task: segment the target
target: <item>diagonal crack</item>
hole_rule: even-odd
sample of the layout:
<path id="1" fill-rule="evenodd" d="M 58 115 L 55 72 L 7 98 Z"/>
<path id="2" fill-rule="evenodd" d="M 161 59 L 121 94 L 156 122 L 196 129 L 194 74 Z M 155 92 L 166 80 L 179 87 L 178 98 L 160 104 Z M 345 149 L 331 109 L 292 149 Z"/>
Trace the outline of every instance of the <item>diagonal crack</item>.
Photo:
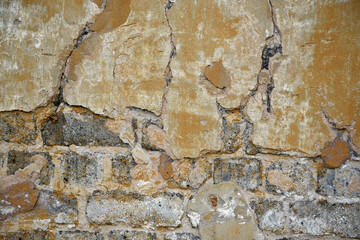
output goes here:
<path id="1" fill-rule="evenodd" d="M 84 27 L 84 28 L 80 30 L 78 37 L 74 40 L 75 44 L 74 44 L 73 48 L 68 55 L 65 60 L 65 63 L 60 72 L 59 81 L 59 86 L 57 91 L 52 99 L 53 104 L 58 108 L 62 103 L 66 103 L 63 97 L 63 91 L 65 86 L 68 82 L 68 76 L 67 76 L 70 66 L 70 58 L 75 50 L 79 48 L 84 39 L 92 33 L 93 31 L 90 30 L 91 23 L 87 22 Z"/>

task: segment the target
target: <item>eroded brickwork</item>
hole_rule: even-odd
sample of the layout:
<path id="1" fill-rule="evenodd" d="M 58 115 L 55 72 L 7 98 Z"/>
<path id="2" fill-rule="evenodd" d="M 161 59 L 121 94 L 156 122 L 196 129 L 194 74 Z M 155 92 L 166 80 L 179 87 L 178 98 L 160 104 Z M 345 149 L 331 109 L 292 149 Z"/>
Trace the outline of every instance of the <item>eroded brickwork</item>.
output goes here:
<path id="1" fill-rule="evenodd" d="M 360 0 L 243 0 L 152 0 L 146 1 L 132 0 L 5 0 L 0 3 L 0 239 L 147 239 L 156 240 L 239 239 L 360 239 L 360 64 Z"/>

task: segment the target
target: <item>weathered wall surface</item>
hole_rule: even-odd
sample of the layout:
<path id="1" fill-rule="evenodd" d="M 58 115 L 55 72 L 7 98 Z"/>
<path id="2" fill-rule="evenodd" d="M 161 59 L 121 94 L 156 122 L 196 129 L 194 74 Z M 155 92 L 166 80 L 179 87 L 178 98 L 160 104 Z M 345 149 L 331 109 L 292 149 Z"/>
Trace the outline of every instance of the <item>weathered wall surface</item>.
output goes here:
<path id="1" fill-rule="evenodd" d="M 169 240 L 202 239 L 360 239 L 360 57 L 360 0 L 243 0 L 190 0 L 53 0 L 3 0 L 0 6 L 0 239 L 164 239 Z"/>

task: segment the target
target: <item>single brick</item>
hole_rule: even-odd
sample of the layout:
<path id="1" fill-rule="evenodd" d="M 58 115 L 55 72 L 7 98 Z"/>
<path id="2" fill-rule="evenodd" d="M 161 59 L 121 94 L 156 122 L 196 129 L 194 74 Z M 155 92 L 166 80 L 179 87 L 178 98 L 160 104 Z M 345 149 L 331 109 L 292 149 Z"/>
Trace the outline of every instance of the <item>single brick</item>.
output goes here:
<path id="1" fill-rule="evenodd" d="M 15 142 L 27 144 L 35 144 L 37 135 L 36 121 L 34 116 L 32 113 L 28 113 L 18 111 L 14 112 L 0 112 L 0 139 L 9 142 Z"/>
<path id="2" fill-rule="evenodd" d="M 304 165 L 299 163 L 291 162 L 279 162 L 271 164 L 267 169 L 266 172 L 266 190 L 271 193 L 276 194 L 282 194 L 286 192 L 294 192 L 298 194 L 305 194 L 313 189 L 314 185 L 314 180 L 311 171 Z"/>
<path id="3" fill-rule="evenodd" d="M 270 231 L 278 233 L 283 233 L 285 230 L 285 224 L 286 218 L 283 203 L 279 201 L 275 201 L 266 199 L 253 199 L 250 203 L 251 208 L 253 209 L 257 217 L 258 224 L 259 228 L 266 231 Z"/>
<path id="4" fill-rule="evenodd" d="M 49 153 L 43 152 L 29 152 L 12 150 L 8 152 L 7 169 L 7 174 L 9 175 L 14 174 L 17 170 L 25 168 L 25 167 L 31 163 L 30 159 L 34 156 L 38 154 L 42 155 L 47 161 L 47 166 L 43 167 L 41 171 L 38 184 L 43 185 L 49 185 L 51 176 L 53 176 L 54 170 L 54 164 L 52 163 L 52 159 Z"/>
<path id="5" fill-rule="evenodd" d="M 46 212 L 49 219 L 54 219 L 54 222 L 60 224 L 69 224 L 77 222 L 77 213 L 78 215 L 77 206 L 77 202 L 74 198 L 68 197 L 60 193 L 53 192 L 48 190 L 41 190 L 36 204 L 34 210 L 34 214 L 41 217 L 41 214 L 36 214 L 39 212 Z"/>
<path id="6" fill-rule="evenodd" d="M 215 184 L 222 182 L 231 181 L 235 181 L 238 185 L 247 190 L 256 190 L 261 184 L 261 162 L 256 159 L 240 158 L 236 158 L 226 159 L 218 158 L 214 160 L 214 169 L 213 178 Z"/>
<path id="7" fill-rule="evenodd" d="M 129 225 L 133 227 L 142 227 L 146 226 L 153 227 L 176 227 L 180 225 L 183 212 L 183 197 L 179 194 L 174 194 L 170 193 L 166 194 L 161 194 L 156 197 L 146 196 L 117 190 L 115 191 L 104 192 L 96 191 L 88 198 L 86 209 L 86 215 L 90 223 L 95 224 L 113 224 L 119 222 L 127 223 Z"/>
<path id="8" fill-rule="evenodd" d="M 132 156 L 133 155 L 128 155 L 124 156 L 122 155 L 118 155 L 112 159 L 112 169 L 113 175 L 116 181 L 121 184 L 127 185 L 131 184 L 131 178 L 130 173 L 131 169 L 135 167 L 137 165 L 136 164 Z"/>
<path id="9" fill-rule="evenodd" d="M 63 145 L 68 146 L 73 144 L 80 146 L 92 145 L 93 146 L 125 146 L 125 144 L 118 135 L 108 129 L 106 125 L 107 119 L 103 117 L 93 114 L 88 111 L 79 112 L 71 111 L 61 112 L 51 116 L 42 124 L 41 131 L 42 139 L 46 145 Z"/>
<path id="10" fill-rule="evenodd" d="M 360 197 L 360 169 L 356 168 L 352 168 L 347 165 L 340 168 L 334 169 L 323 168 L 318 170 L 318 180 L 317 178 L 318 186 L 316 192 L 322 195 L 329 196 L 354 197 Z"/>
<path id="11" fill-rule="evenodd" d="M 158 239 L 156 233 L 142 231 L 138 231 L 132 230 L 134 231 L 124 230 L 112 230 L 114 231 L 110 231 L 108 238 L 110 240 L 124 240 L 128 239 L 135 240 L 156 240 Z"/>
<path id="12" fill-rule="evenodd" d="M 49 232 L 45 231 L 42 231 L 36 230 L 34 231 L 24 231 L 14 232 L 0 233 L 0 239 L 5 240 L 41 240 L 50 239 Z"/>
<path id="13" fill-rule="evenodd" d="M 88 240 L 102 240 L 105 238 L 98 232 L 92 232 L 76 230 L 77 231 L 60 231 L 55 234 L 55 240 L 71 240 L 75 239 Z"/>
<path id="14" fill-rule="evenodd" d="M 352 237 L 360 237 L 360 220 L 359 216 L 360 210 L 360 203 L 346 204 L 348 203 L 329 203 L 325 201 L 316 202 L 304 201 L 301 201 L 290 204 L 290 228 L 293 233 L 301 233 L 313 235 L 321 235 L 334 233 L 341 236 Z"/>
<path id="15" fill-rule="evenodd" d="M 78 154 L 73 152 L 69 152 L 62 155 L 62 162 L 64 169 L 63 178 L 65 182 L 71 184 L 75 185 L 90 186 L 96 183 L 97 181 L 102 179 L 102 165 L 100 164 L 101 158 L 103 154 L 101 153 L 88 153 Z"/>
<path id="16" fill-rule="evenodd" d="M 170 233 L 165 235 L 165 240 L 200 240 L 200 237 L 192 233 Z"/>

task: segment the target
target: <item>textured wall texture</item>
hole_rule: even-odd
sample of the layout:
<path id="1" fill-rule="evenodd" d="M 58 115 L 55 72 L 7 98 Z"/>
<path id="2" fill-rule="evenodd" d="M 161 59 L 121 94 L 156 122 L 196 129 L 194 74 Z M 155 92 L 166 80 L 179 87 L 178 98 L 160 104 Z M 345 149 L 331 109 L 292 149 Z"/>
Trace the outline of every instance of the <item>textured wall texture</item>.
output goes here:
<path id="1" fill-rule="evenodd" d="M 307 239 L 359 239 L 360 233 L 360 0 L 84 0 L 0 0 L 0 239 L 146 239 L 167 240 L 224 239 L 294 240 Z"/>

